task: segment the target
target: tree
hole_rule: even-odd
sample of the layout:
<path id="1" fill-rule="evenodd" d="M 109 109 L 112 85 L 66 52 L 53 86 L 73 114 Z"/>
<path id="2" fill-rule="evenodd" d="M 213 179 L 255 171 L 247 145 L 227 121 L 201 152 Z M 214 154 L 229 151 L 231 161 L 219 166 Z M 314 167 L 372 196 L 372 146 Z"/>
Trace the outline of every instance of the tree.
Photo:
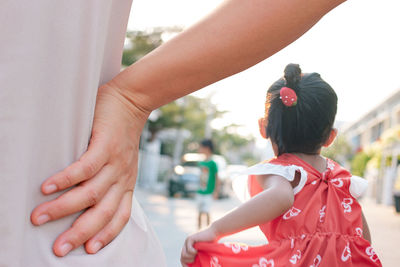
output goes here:
<path id="1" fill-rule="evenodd" d="M 366 168 L 368 162 L 371 158 L 371 155 L 370 155 L 363 151 L 359 151 L 354 157 L 351 163 L 351 170 L 354 175 L 360 176 L 362 177 Z"/>
<path id="2" fill-rule="evenodd" d="M 220 130 L 213 130 L 213 139 L 218 146 L 218 151 L 216 152 L 226 156 L 226 158 L 234 163 L 244 163 L 247 165 L 253 165 L 259 161 L 254 153 L 254 141 L 255 141 L 253 136 L 244 136 L 237 134 L 237 129 L 242 125 L 232 124 L 227 126 L 226 126 Z"/>
<path id="3" fill-rule="evenodd" d="M 351 158 L 352 154 L 352 149 L 346 138 L 342 135 L 338 135 L 336 139 L 332 145 L 326 148 L 322 148 L 322 155 L 335 161 L 341 164 L 343 164 Z"/>
<path id="4" fill-rule="evenodd" d="M 126 45 L 123 53 L 122 60 L 122 65 L 127 66 L 132 64 L 162 44 L 167 37 L 175 34 L 183 30 L 178 27 L 170 27 L 168 28 L 156 28 L 146 31 L 131 31 L 127 33 L 126 37 L 129 41 L 128 45 Z"/>

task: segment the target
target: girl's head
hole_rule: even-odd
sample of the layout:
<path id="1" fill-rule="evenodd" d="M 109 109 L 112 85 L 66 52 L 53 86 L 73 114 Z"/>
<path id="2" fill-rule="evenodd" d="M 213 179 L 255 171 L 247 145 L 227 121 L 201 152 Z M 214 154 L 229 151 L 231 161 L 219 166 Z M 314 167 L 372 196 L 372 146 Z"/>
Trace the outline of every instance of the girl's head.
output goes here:
<path id="1" fill-rule="evenodd" d="M 330 144 L 336 136 L 336 132 L 333 128 L 334 121 L 337 109 L 337 98 L 336 94 L 329 84 L 324 81 L 318 73 L 312 73 L 302 74 L 298 64 L 288 64 L 284 71 L 284 77 L 275 82 L 268 90 L 267 94 L 265 115 L 264 119 L 260 120 L 260 131 L 263 136 L 270 139 L 274 146 L 276 154 L 291 153 L 318 154 L 322 146 Z M 281 91 L 283 87 L 291 88 L 295 93 L 297 97 L 297 101 L 291 106 L 284 105 L 285 96 L 281 97 Z M 286 88 L 282 92 L 286 92 Z"/>

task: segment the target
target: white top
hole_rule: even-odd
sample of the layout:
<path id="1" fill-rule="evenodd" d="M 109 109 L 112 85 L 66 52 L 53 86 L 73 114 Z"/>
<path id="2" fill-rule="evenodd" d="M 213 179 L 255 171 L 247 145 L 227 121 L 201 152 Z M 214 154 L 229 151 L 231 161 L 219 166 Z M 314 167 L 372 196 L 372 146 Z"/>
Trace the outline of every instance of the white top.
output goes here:
<path id="1" fill-rule="evenodd" d="M 86 151 L 90 135 L 97 87 L 110 79 L 119 72 L 124 38 L 131 4 L 131 0 L 0 0 L 0 150 L 2 154 L 0 158 L 0 266 L 92 266 L 166 266 L 160 245 L 135 198 L 131 218 L 122 232 L 115 240 L 95 255 L 87 255 L 83 248 L 76 249 L 63 259 L 52 255 L 52 245 L 57 236 L 68 228 L 78 215 L 74 215 L 36 228 L 30 222 L 30 214 L 34 207 L 43 202 L 55 198 L 54 194 L 46 197 L 41 194 L 40 185 L 47 178 L 74 162 Z"/>

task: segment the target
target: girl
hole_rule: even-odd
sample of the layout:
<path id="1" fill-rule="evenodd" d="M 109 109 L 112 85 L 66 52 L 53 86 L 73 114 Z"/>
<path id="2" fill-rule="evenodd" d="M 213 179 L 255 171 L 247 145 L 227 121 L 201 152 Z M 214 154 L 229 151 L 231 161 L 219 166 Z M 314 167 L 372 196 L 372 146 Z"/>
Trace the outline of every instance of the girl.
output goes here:
<path id="1" fill-rule="evenodd" d="M 280 266 L 381 266 L 380 261 L 371 246 L 369 230 L 357 199 L 367 187 L 365 179 L 353 176 L 346 170 L 331 160 L 320 156 L 321 147 L 330 145 L 336 137 L 337 131 L 333 127 L 337 106 L 337 97 L 333 89 L 316 73 L 302 74 L 298 64 L 289 64 L 285 69 L 283 78 L 274 83 L 269 89 L 267 95 L 265 117 L 259 120 L 260 132 L 263 137 L 270 139 L 276 158 L 256 165 L 248 169 L 249 179 L 249 193 L 253 198 L 215 222 L 208 228 L 188 237 L 182 249 L 181 260 L 183 266 L 210 266 L 221 267 L 248 266 L 252 267 L 265 266 L 273 267 Z M 252 247 L 246 245 L 213 243 L 226 236 L 257 225 L 269 239 L 268 245 Z"/>

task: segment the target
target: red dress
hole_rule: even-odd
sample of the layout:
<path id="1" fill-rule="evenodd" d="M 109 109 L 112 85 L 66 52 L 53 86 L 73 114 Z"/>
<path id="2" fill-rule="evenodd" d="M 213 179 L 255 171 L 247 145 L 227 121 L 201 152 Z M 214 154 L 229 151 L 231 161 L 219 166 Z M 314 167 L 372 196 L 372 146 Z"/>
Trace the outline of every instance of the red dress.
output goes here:
<path id="1" fill-rule="evenodd" d="M 258 225 L 270 242 L 261 246 L 248 246 L 244 244 L 220 243 L 196 243 L 195 247 L 198 251 L 195 261 L 191 266 L 233 267 L 238 266 L 263 267 L 292 266 L 322 267 L 369 266 L 382 266 L 370 243 L 364 239 L 362 234 L 363 228 L 361 212 L 361 208 L 356 199 L 366 189 L 366 180 L 353 176 L 346 170 L 331 160 L 327 159 L 327 170 L 321 174 L 310 165 L 293 154 L 284 154 L 276 158 L 249 168 L 249 173 L 257 175 L 264 174 L 275 174 L 280 175 L 292 182 L 296 172 L 300 172 L 301 176 L 299 185 L 294 188 L 295 198 L 293 206 L 284 214 L 265 224 Z M 249 189 L 251 197 L 263 190 L 256 180 L 254 175 L 249 175 Z"/>

